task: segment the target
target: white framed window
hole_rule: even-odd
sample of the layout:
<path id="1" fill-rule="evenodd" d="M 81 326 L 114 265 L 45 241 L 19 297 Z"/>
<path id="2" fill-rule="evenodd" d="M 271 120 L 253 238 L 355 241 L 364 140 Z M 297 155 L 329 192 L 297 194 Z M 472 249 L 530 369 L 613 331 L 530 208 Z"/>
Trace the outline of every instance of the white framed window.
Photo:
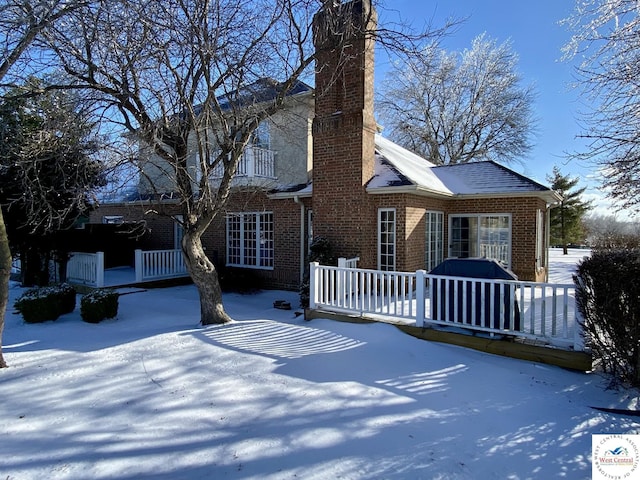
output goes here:
<path id="1" fill-rule="evenodd" d="M 496 259 L 510 268 L 511 258 L 511 214 L 475 214 L 473 215 L 451 215 L 449 222 L 449 257 L 458 258 L 481 257 Z"/>
<path id="2" fill-rule="evenodd" d="M 378 269 L 384 271 L 394 271 L 396 267 L 396 210 L 392 208 L 382 208 L 378 210 Z"/>
<path id="3" fill-rule="evenodd" d="M 259 123 L 258 127 L 252 132 L 250 144 L 258 148 L 269 150 L 270 148 L 270 122 L 265 120 Z"/>
<path id="4" fill-rule="evenodd" d="M 233 266 L 248 267 L 260 269 L 272 269 L 274 265 L 274 221 L 272 212 L 246 212 L 242 213 L 231 213 L 227 215 L 226 220 L 227 266 Z"/>
<path id="5" fill-rule="evenodd" d="M 538 209 L 536 213 L 536 249 L 535 253 L 536 257 L 536 270 L 539 272 L 545 266 L 544 243 L 544 214 L 542 210 Z"/>
<path id="6" fill-rule="evenodd" d="M 426 244 L 425 267 L 428 272 L 444 260 L 444 213 L 437 211 L 427 211 L 425 216 L 426 222 Z"/>

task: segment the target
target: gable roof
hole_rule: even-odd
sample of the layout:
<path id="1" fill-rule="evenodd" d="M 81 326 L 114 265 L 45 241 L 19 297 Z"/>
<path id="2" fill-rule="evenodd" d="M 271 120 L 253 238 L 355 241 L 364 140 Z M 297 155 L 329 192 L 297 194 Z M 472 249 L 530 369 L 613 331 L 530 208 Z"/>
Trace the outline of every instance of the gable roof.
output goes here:
<path id="1" fill-rule="evenodd" d="M 387 139 L 377 134 L 375 140 L 376 157 L 374 177 L 367 183 L 367 190 L 373 190 L 378 188 L 391 187 L 415 186 L 432 193 L 449 196 L 453 194 L 446 186 L 434 173 L 434 164 Z"/>
<path id="2" fill-rule="evenodd" d="M 552 189 L 495 162 L 487 161 L 442 166 L 438 166 L 379 135 L 376 135 L 376 160 L 374 176 L 367 185 L 367 191 L 371 193 L 384 193 L 399 192 L 432 195 L 448 197 L 459 196 L 540 196 L 550 203 L 558 202 L 560 198 Z"/>

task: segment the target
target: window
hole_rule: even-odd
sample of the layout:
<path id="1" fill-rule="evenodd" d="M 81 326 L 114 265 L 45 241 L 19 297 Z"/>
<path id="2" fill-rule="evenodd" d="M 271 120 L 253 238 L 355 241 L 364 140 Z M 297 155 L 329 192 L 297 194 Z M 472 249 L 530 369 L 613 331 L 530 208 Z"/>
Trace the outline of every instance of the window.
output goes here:
<path id="1" fill-rule="evenodd" d="M 227 265 L 269 269 L 274 267 L 274 225 L 272 212 L 259 212 L 257 213 L 239 213 L 227 215 Z"/>
<path id="2" fill-rule="evenodd" d="M 268 121 L 262 121 L 258 126 L 253 132 L 251 136 L 251 144 L 256 147 L 261 148 L 268 150 L 270 149 L 270 126 Z"/>
<path id="3" fill-rule="evenodd" d="M 106 215 L 102 217 L 102 223 L 105 224 L 122 224 L 124 221 L 124 217 L 121 215 Z"/>
<path id="4" fill-rule="evenodd" d="M 444 214 L 441 212 L 427 211 L 426 216 L 426 269 L 429 271 L 442 262 L 444 258 L 443 243 L 444 245 Z"/>
<path id="5" fill-rule="evenodd" d="M 511 216 L 506 214 L 498 215 L 452 215 L 450 221 L 450 243 L 449 256 L 457 258 L 482 257 L 496 259 L 508 267 L 510 266 L 511 241 Z"/>
<path id="6" fill-rule="evenodd" d="M 379 209 L 378 214 L 378 269 L 385 271 L 394 271 L 396 266 L 396 214 L 395 209 Z"/>
<path id="7" fill-rule="evenodd" d="M 539 272 L 545 266 L 544 243 L 544 213 L 538 208 L 536 216 L 536 270 Z"/>

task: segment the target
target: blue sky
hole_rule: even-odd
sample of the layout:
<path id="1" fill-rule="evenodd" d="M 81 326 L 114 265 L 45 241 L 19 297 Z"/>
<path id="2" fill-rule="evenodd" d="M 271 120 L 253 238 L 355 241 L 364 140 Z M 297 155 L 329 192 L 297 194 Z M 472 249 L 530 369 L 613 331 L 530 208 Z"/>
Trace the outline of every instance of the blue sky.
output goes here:
<path id="1" fill-rule="evenodd" d="M 565 153 L 580 150 L 583 142 L 577 136 L 581 131 L 577 120 L 578 112 L 585 109 L 577 91 L 569 86 L 573 79 L 572 65 L 561 60 L 561 48 L 569 39 L 571 33 L 557 22 L 570 15 L 575 4 L 574 0 L 540 0 L 533 2 L 518 0 L 457 0 L 452 2 L 421 0 L 393 0 L 386 3 L 385 9 L 379 11 L 380 21 L 397 21 L 399 17 L 412 23 L 415 28 L 420 28 L 431 21 L 435 27 L 442 26 L 446 17 L 468 18 L 443 44 L 446 49 L 459 51 L 470 47 L 472 39 L 483 33 L 501 43 L 509 40 L 513 51 L 519 55 L 518 72 L 521 76 L 524 84 L 533 84 L 538 95 L 533 109 L 539 121 L 534 147 L 527 158 L 523 158 L 523 165 L 509 165 L 516 170 L 547 185 L 546 176 L 551 173 L 554 165 L 558 166 L 563 174 L 580 177 L 579 186 L 589 186 L 584 199 L 594 199 L 597 207 L 593 213 L 612 215 L 610 203 L 602 197 L 596 177 L 597 173 L 594 166 L 567 160 Z M 376 59 L 376 81 L 382 80 L 389 61 L 379 53 Z M 617 217 L 622 220 L 628 218 L 626 212 L 618 212 Z"/>

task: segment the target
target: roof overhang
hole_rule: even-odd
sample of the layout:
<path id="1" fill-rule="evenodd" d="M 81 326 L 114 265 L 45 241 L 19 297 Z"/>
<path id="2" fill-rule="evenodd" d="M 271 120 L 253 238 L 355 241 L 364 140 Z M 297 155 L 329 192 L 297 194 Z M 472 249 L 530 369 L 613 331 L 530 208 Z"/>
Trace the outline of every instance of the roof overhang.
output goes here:
<path id="1" fill-rule="evenodd" d="M 282 192 L 267 194 L 267 198 L 276 200 L 279 199 L 284 199 L 307 198 L 312 198 L 312 192 L 307 190 L 303 191 L 295 192 Z"/>
<path id="2" fill-rule="evenodd" d="M 553 190 L 541 191 L 536 191 L 493 193 L 475 193 L 471 194 L 457 193 L 444 193 L 440 191 L 435 191 L 421 186 L 413 185 L 404 185 L 402 186 L 394 186 L 367 188 L 367 193 L 376 195 L 389 194 L 409 194 L 435 198 L 459 200 L 470 199 L 489 199 L 502 198 L 506 199 L 513 198 L 532 197 L 541 199 L 552 206 L 557 205 L 563 198 Z"/>
<path id="3" fill-rule="evenodd" d="M 441 191 L 438 191 L 421 186 L 415 185 L 402 185 L 400 186 L 391 186 L 367 188 L 367 193 L 375 195 L 390 194 L 409 194 L 429 197 L 442 198 L 452 198 L 456 195 L 449 193 L 445 193 Z"/>

